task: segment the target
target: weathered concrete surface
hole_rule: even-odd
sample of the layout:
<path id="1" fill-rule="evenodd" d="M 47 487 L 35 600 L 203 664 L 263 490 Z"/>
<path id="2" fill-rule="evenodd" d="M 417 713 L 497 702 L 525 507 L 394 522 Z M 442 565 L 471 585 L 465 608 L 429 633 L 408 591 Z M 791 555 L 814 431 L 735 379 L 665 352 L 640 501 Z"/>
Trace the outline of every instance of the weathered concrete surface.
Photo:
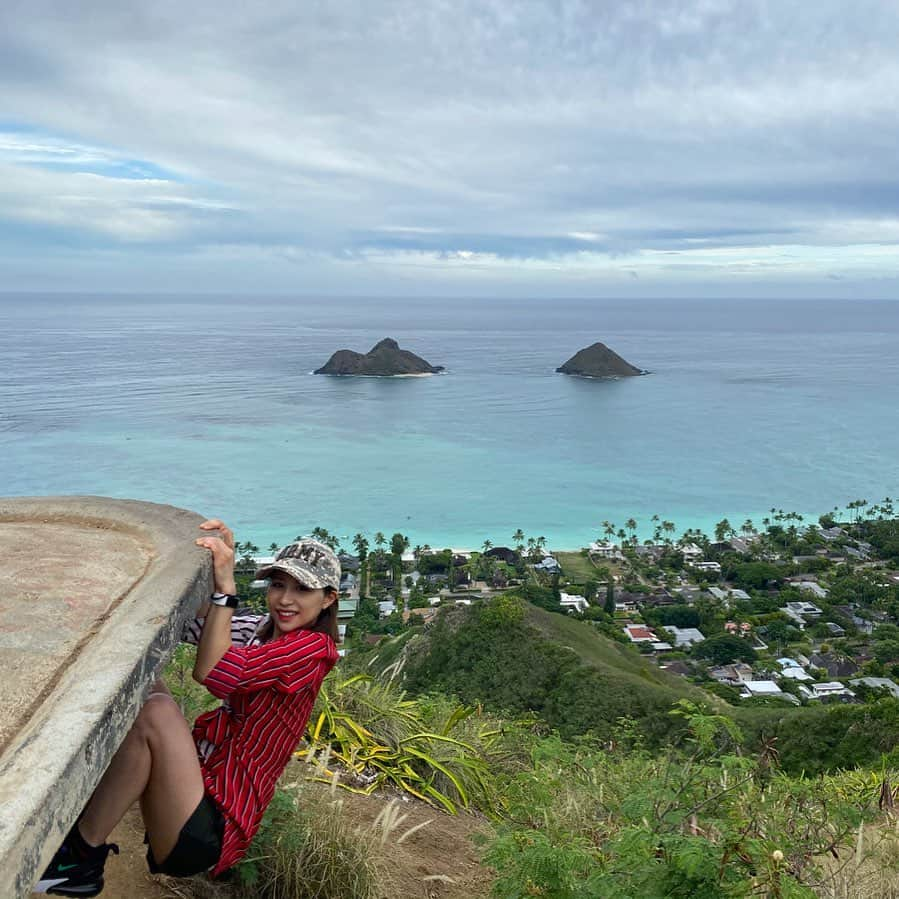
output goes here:
<path id="1" fill-rule="evenodd" d="M 176 643 L 184 620 L 211 590 L 211 564 L 207 552 L 193 545 L 202 516 L 172 507 L 93 497 L 0 499 L 0 825 L 0 898 L 26 896 L 93 790 L 140 707 L 146 691 Z"/>

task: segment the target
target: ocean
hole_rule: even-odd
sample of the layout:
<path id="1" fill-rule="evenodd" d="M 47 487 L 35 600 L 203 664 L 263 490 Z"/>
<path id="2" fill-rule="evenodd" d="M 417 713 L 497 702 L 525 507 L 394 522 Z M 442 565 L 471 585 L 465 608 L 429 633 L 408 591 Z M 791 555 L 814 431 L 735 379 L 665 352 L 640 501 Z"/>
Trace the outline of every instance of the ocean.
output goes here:
<path id="1" fill-rule="evenodd" d="M 0 295 L 0 495 L 96 494 L 169 503 L 221 518 L 264 549 L 322 525 L 348 542 L 353 534 L 402 531 L 415 544 L 466 547 L 509 544 L 517 528 L 558 548 L 575 548 L 603 535 L 602 522 L 637 519 L 641 537 L 651 536 L 651 516 L 710 531 L 725 515 L 737 528 L 747 517 L 758 524 L 771 507 L 815 516 L 859 497 L 874 502 L 899 490 L 899 302 L 699 300 L 314 299 L 277 297 Z M 360 379 L 311 375 L 339 347 L 364 352 L 385 336 L 448 370 L 428 378 Z M 554 373 L 575 351 L 598 340 L 652 375 L 616 381 L 593 381 Z"/>

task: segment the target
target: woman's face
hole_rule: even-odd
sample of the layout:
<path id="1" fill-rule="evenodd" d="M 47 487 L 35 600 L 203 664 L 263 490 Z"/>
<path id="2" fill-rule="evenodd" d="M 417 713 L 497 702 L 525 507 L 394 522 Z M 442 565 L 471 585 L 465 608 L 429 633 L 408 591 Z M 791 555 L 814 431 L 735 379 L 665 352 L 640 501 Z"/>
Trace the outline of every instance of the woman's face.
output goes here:
<path id="1" fill-rule="evenodd" d="M 272 574 L 267 594 L 267 602 L 277 634 L 281 635 L 303 628 L 307 628 L 316 622 L 321 611 L 331 605 L 335 600 L 335 594 L 320 588 L 307 588 L 292 577 L 282 572 L 277 571 Z"/>

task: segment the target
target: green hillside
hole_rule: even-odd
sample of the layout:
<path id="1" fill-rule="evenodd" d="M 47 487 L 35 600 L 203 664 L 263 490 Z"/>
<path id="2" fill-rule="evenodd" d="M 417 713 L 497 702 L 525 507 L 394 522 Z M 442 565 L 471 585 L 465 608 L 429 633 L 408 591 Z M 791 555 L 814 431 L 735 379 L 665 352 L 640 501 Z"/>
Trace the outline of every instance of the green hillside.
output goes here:
<path id="1" fill-rule="evenodd" d="M 444 610 L 435 622 L 404 648 L 402 672 L 404 686 L 413 693 L 448 692 L 470 704 L 480 703 L 486 708 L 512 715 L 535 714 L 567 738 L 591 732 L 602 739 L 611 739 L 619 729 L 622 718 L 633 719 L 642 735 L 653 743 L 665 741 L 680 722 L 668 714 L 678 700 L 689 698 L 720 702 L 702 691 L 659 670 L 631 650 L 597 633 L 589 624 L 544 611 L 516 597 L 507 595 L 489 602 Z"/>

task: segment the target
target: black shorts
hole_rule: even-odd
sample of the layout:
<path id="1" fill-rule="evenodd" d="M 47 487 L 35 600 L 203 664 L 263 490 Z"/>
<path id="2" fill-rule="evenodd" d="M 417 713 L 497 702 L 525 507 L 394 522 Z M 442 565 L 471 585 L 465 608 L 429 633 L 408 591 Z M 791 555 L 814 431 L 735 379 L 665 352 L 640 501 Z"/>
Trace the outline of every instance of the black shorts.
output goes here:
<path id="1" fill-rule="evenodd" d="M 200 802 L 180 831 L 177 841 L 173 849 L 161 864 L 157 864 L 148 845 L 147 862 L 151 873 L 160 873 L 175 877 L 187 877 L 207 871 L 217 863 L 221 854 L 224 828 L 224 819 L 215 802 L 205 793 Z"/>

